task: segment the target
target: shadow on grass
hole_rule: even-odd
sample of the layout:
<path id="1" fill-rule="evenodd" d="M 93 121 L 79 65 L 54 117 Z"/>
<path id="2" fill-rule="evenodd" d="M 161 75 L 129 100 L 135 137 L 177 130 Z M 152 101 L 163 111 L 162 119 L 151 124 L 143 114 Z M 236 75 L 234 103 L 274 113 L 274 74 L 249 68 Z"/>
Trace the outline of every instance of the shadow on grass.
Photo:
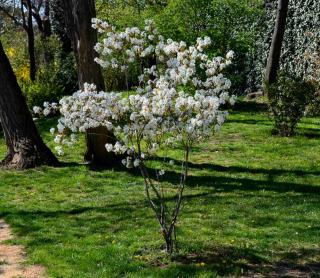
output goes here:
<path id="1" fill-rule="evenodd" d="M 177 256 L 175 261 L 181 264 L 176 266 L 182 272 L 186 272 L 190 274 L 196 274 L 201 266 L 205 269 L 222 276 L 229 275 L 234 275 L 244 277 L 319 277 L 320 271 L 320 264 L 318 260 L 320 256 L 320 248 L 308 249 L 300 249 L 282 253 L 274 253 L 272 256 L 280 259 L 271 262 L 265 259 L 263 255 L 251 248 L 241 248 L 229 246 L 221 246 L 208 249 L 198 254 L 190 254 Z"/>
<path id="2" fill-rule="evenodd" d="M 280 175 L 287 174 L 293 174 L 297 176 L 302 176 L 311 175 L 318 176 L 320 175 L 320 171 L 289 170 L 283 169 L 272 169 L 254 168 L 235 166 L 228 167 L 219 165 L 204 163 L 201 164 L 189 163 L 189 168 L 191 169 L 206 170 L 215 172 L 241 174 L 242 173 L 247 173 L 252 175 L 259 174 L 267 175 L 266 179 L 255 179 L 238 177 L 211 175 L 206 173 L 205 175 L 190 175 L 188 178 L 188 186 L 205 186 L 210 187 L 227 192 L 235 190 L 243 190 L 256 191 L 263 190 L 279 192 L 288 192 L 311 193 L 320 194 L 320 186 L 316 186 L 309 184 L 303 184 L 291 182 L 281 182 L 275 181 L 275 178 Z M 179 183 L 180 179 L 180 173 L 168 170 L 162 178 L 163 181 L 174 183 Z M 155 173 L 154 169 L 149 169 L 150 174 L 155 178 Z M 173 160 L 176 165 L 181 165 L 181 161 Z M 156 161 L 163 161 L 163 158 L 152 158 Z M 134 175 L 139 173 L 132 171 Z"/>
<path id="3" fill-rule="evenodd" d="M 193 277 L 199 274 L 203 271 L 209 271 L 217 276 L 248 277 L 320 277 L 315 275 L 320 273 L 320 248 L 294 250 L 289 252 L 274 251 L 270 254 L 265 250 L 226 245 L 207 245 L 202 248 L 202 251 L 192 251 L 188 242 L 182 242 L 183 246 L 183 250 L 174 257 L 171 264 L 163 261 L 162 256 L 157 256 L 151 261 L 146 262 L 145 264 L 156 268 L 158 275 L 155 277 Z M 115 234 L 122 230 L 130 229 L 125 225 L 132 216 L 133 211 L 139 211 L 139 215 L 135 214 L 135 217 L 139 217 L 140 221 L 139 225 L 150 225 L 148 217 L 143 213 L 146 209 L 143 202 L 130 204 L 124 203 L 109 205 L 105 207 L 80 207 L 67 210 L 48 211 L 34 210 L 36 211 L 12 210 L 0 214 L 1 217 L 10 218 L 14 218 L 12 227 L 19 234 L 33 238 L 28 242 L 27 247 L 38 247 L 41 245 L 47 246 L 61 244 L 61 237 L 66 235 L 63 230 L 55 230 L 54 234 L 48 235 L 43 229 L 41 224 L 36 224 L 44 221 L 50 226 L 49 218 L 53 217 L 52 222 L 67 220 L 67 236 L 69 240 L 72 235 L 74 245 L 77 240 L 90 236 L 95 233 L 105 233 L 106 229 L 111 233 Z M 131 255 L 144 255 L 150 252 L 155 253 L 154 249 L 147 249 Z M 117 226 L 113 227 L 110 222 L 111 215 Z M 196 246 L 203 246 L 203 242 L 192 242 Z M 185 198 L 192 198 L 199 197 L 198 195 L 192 195 Z M 131 273 L 139 271 L 131 269 Z M 94 218 L 91 212 L 96 212 Z M 75 220 L 70 222 L 70 216 Z M 84 230 L 80 227 L 87 227 Z"/>
<path id="4" fill-rule="evenodd" d="M 189 167 L 192 168 L 202 170 L 208 170 L 220 172 L 237 173 L 263 174 L 267 174 L 273 176 L 281 175 L 286 174 L 293 174 L 298 176 L 313 175 L 320 175 L 320 171 L 311 171 L 297 170 L 275 169 L 252 168 L 247 167 L 233 166 L 223 166 L 215 164 L 203 163 L 198 164 L 189 162 Z M 180 163 L 182 162 L 176 161 L 176 163 Z"/>
<path id="5" fill-rule="evenodd" d="M 252 101 L 237 101 L 233 107 L 232 108 L 233 111 L 240 112 L 255 112 L 253 113 L 260 112 L 264 112 L 268 111 L 268 105 L 264 103 L 259 103 Z"/>
<path id="6" fill-rule="evenodd" d="M 140 219 L 141 225 L 146 225 L 144 220 L 148 219 L 150 222 L 154 219 L 153 214 L 148 214 L 149 210 L 149 205 L 148 200 L 144 199 L 140 201 L 130 202 L 124 202 L 102 206 L 81 206 L 72 208 L 53 210 L 47 209 L 49 210 L 26 210 L 13 208 L 1 211 L 0 214 L 0 218 L 10 219 L 14 221 L 14 227 L 17 233 L 24 236 L 42 229 L 36 222 L 51 219 L 77 219 L 77 225 L 82 226 L 88 226 L 88 221 L 93 221 L 99 223 L 109 223 L 115 221 L 117 225 L 123 226 L 122 230 L 126 228 L 126 223 L 132 219 L 133 215 L 136 219 Z M 191 200 L 197 198 L 205 198 L 211 193 L 206 193 L 192 194 L 183 196 L 185 201 Z M 176 197 L 173 196 L 165 198 L 166 201 L 172 201 Z M 93 233 L 97 231 L 94 223 Z M 16 219 L 24 220 L 21 222 L 16 222 Z"/>
<path id="7" fill-rule="evenodd" d="M 53 210 L 47 209 L 23 210 L 16 208 L 6 209 L 0 213 L 0 217 L 5 217 L 20 236 L 32 238 L 28 243 L 26 247 L 37 247 L 44 244 L 48 248 L 52 245 L 61 244 L 61 237 L 66 233 L 68 238 L 72 237 L 75 242 L 96 233 L 105 233 L 107 228 L 108 233 L 114 234 L 125 231 L 131 228 L 128 224 L 133 219 L 139 227 L 149 227 L 151 221 L 155 223 L 153 216 L 148 209 L 147 201 L 122 202 L 98 206 L 87 205 L 70 208 Z M 234 246 L 205 246 L 202 251 L 192 252 L 188 243 L 184 243 L 186 250 L 174 258 L 173 264 L 167 265 L 160 260 L 150 264 L 155 266 L 159 272 L 158 277 L 193 277 L 206 270 L 217 276 L 234 276 L 257 277 L 256 275 L 262 275 L 259 277 L 320 277 L 312 275 L 320 273 L 320 267 L 319 263 L 320 249 L 304 249 L 281 253 L 265 254 L 269 251 L 263 251 L 252 248 L 242 248 Z M 189 186 L 202 185 L 226 191 L 241 189 L 253 191 L 263 189 L 282 192 L 287 191 L 320 193 L 320 188 L 308 185 L 281 183 L 239 178 L 204 176 L 191 176 L 189 180 Z M 208 169 L 218 171 L 229 171 L 228 167 L 206 164 L 190 164 L 191 167 L 197 169 Z M 200 197 L 208 200 L 212 198 L 213 192 L 183 196 L 185 201 Z M 234 172 L 248 171 L 250 173 L 254 172 L 269 173 L 264 169 L 250 169 L 243 167 L 231 167 Z M 51 223 L 58 223 L 64 221 L 65 225 L 56 227 L 52 235 L 47 235 L 48 227 Z M 274 223 L 273 219 L 262 219 L 255 225 L 262 226 L 272 226 Z M 167 180 L 179 178 L 178 174 L 170 170 L 165 176 Z M 129 171 L 134 175 L 140 175 L 139 171 Z M 275 259 L 271 261 L 266 260 L 267 255 Z M 282 170 L 276 170 L 275 174 L 282 173 Z M 133 273 L 139 270 L 129 270 Z M 44 230 L 44 223 L 47 224 Z M 82 227 L 86 227 L 83 231 Z"/>
<path id="8" fill-rule="evenodd" d="M 271 121 L 263 119 L 227 119 L 227 123 L 236 123 L 243 124 L 260 125 L 264 125 L 272 127 L 272 125 L 273 125 Z"/>
<path id="9" fill-rule="evenodd" d="M 308 127 L 308 128 L 305 127 L 301 128 L 302 127 L 298 128 L 295 135 L 304 137 L 308 139 L 319 139 L 320 137 L 320 130 L 316 128 L 312 128 Z"/>

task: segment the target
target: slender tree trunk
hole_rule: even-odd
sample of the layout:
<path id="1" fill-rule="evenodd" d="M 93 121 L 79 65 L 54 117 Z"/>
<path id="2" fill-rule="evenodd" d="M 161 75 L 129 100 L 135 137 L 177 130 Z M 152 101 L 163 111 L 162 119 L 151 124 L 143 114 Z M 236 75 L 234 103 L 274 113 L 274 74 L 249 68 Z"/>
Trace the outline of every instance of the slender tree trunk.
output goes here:
<path id="1" fill-rule="evenodd" d="M 2 165 L 12 168 L 23 169 L 33 167 L 44 164 L 49 165 L 55 165 L 59 162 L 47 146 L 43 142 L 39 135 L 19 86 L 8 59 L 4 51 L 0 40 L 0 119 L 3 130 L 8 151 L 6 158 L 2 161 Z"/>
<path id="2" fill-rule="evenodd" d="M 54 57 L 53 56 L 47 48 L 48 41 L 52 33 L 51 29 L 50 14 L 50 5 L 49 0 L 45 0 L 44 3 L 44 15 L 42 21 L 43 30 L 42 30 L 41 34 L 41 38 L 44 48 L 44 55 L 43 59 L 45 64 L 48 65 L 52 62 Z"/>
<path id="3" fill-rule="evenodd" d="M 270 85 L 277 81 L 277 76 L 280 65 L 281 48 L 283 43 L 284 35 L 286 27 L 287 16 L 288 12 L 289 0 L 278 0 L 277 15 L 273 36 L 270 50 L 267 65 L 265 77 L 265 81 L 267 85 Z"/>
<path id="4" fill-rule="evenodd" d="M 83 88 L 84 83 L 94 83 L 97 87 L 98 90 L 105 90 L 104 80 L 102 74 L 100 66 L 94 61 L 95 55 L 94 47 L 97 42 L 97 32 L 92 27 L 91 19 L 96 17 L 95 3 L 94 0 L 64 0 L 64 7 L 67 27 L 68 26 L 72 41 L 77 63 L 79 88 Z M 115 136 L 104 127 L 98 127 L 87 131 L 86 136 L 86 141 L 87 149 L 84 158 L 87 161 L 97 165 L 112 165 L 115 161 L 115 154 L 106 152 L 105 143 L 111 143 L 115 144 L 116 140 Z"/>
<path id="5" fill-rule="evenodd" d="M 35 49 L 35 39 L 33 27 L 33 22 L 32 9 L 31 0 L 26 0 L 28 13 L 27 18 L 27 28 L 28 44 L 28 48 L 30 67 L 30 79 L 31 81 L 35 81 L 36 75 L 36 68 Z"/>
<path id="6" fill-rule="evenodd" d="M 27 34 L 28 47 L 29 63 L 29 73 L 30 79 L 31 81 L 35 81 L 36 75 L 36 69 L 35 48 L 35 39 L 33 27 L 33 22 L 32 7 L 31 0 L 26 0 L 25 3 L 24 0 L 20 0 L 20 5 L 22 20 L 23 21 L 22 25 Z M 24 2 L 26 5 L 27 11 L 27 21 L 26 19 L 24 9 Z"/>
<path id="7" fill-rule="evenodd" d="M 43 27 L 43 36 L 46 38 L 50 37 L 52 33 L 51 29 L 50 12 L 50 4 L 49 0 L 45 0 L 44 5 L 44 10 Z"/>
<path id="8" fill-rule="evenodd" d="M 45 65 L 49 65 L 52 61 L 54 57 L 53 56 L 49 49 L 48 44 L 49 39 L 52 33 L 51 27 L 50 14 L 50 4 L 49 0 L 45 0 L 39 4 L 39 7 L 34 6 L 32 10 L 32 15 L 36 22 L 39 30 L 43 49 L 43 58 L 42 58 Z M 43 3 L 43 9 L 39 9 L 42 5 Z M 29 10 L 29 8 L 27 5 L 27 9 Z"/>

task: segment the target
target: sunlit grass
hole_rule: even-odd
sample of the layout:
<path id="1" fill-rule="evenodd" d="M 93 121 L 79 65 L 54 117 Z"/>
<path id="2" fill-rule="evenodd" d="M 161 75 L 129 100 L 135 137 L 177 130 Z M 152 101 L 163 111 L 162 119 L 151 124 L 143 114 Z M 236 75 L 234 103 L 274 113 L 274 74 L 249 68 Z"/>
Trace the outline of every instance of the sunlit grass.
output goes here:
<path id="1" fill-rule="evenodd" d="M 265 112 L 237 111 L 231 113 L 221 132 L 207 143 L 195 147 L 191 157 L 190 174 L 183 207 L 178 224 L 178 241 L 179 253 L 171 262 L 161 251 L 163 242 L 156 222 L 145 198 L 142 179 L 137 174 L 119 170 L 91 170 L 82 164 L 83 142 L 68 150 L 63 158 L 65 165 L 59 168 L 44 167 L 26 171 L 0 171 L 0 214 L 12 227 L 16 235 L 16 242 L 26 246 L 29 262 L 45 265 L 49 277 L 208 277 L 248 274 L 257 272 L 268 273 L 284 266 L 302 271 L 319 270 L 320 250 L 320 175 L 320 126 L 319 119 L 313 118 L 304 119 L 293 138 L 270 137 L 272 125 Z M 55 120 L 39 121 L 43 138 L 53 147 L 49 128 L 54 125 Z M 176 176 L 173 168 L 163 177 L 169 181 Z M 178 159 L 177 151 L 168 152 L 171 159 Z M 0 153 L 5 153 L 4 143 L 1 139 Z M 157 162 L 153 162 L 152 166 L 157 166 Z"/>

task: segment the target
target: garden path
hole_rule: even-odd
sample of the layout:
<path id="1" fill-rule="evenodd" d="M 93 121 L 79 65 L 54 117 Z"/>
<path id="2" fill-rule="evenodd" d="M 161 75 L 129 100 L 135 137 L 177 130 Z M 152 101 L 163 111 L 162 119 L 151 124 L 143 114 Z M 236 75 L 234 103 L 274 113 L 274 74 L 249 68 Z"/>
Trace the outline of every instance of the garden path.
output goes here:
<path id="1" fill-rule="evenodd" d="M 12 278 L 16 277 L 27 278 L 44 278 L 44 267 L 37 265 L 24 265 L 25 259 L 25 252 L 23 247 L 19 245 L 12 245 L 5 242 L 14 238 L 10 228 L 8 224 L 6 224 L 4 220 L 0 219 L 0 278 Z"/>

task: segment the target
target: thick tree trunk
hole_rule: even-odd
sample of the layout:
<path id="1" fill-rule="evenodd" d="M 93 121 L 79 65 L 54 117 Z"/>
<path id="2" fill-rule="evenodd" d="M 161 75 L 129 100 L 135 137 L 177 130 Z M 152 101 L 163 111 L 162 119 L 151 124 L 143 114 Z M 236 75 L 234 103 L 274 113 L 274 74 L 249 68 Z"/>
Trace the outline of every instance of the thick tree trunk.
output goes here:
<path id="1" fill-rule="evenodd" d="M 98 90 L 104 90 L 105 88 L 104 82 L 100 66 L 94 62 L 95 54 L 94 47 L 97 41 L 97 32 L 92 27 L 91 19 L 96 17 L 95 3 L 94 0 L 64 0 L 64 5 L 66 21 L 66 25 L 68 26 L 75 53 L 77 64 L 79 87 L 83 88 L 84 83 L 94 83 L 97 87 Z M 86 139 L 87 149 L 84 158 L 87 161 L 97 165 L 112 165 L 115 161 L 115 157 L 113 153 L 107 153 L 105 146 L 106 143 L 116 143 L 116 137 L 104 127 L 97 128 L 88 130 L 86 134 Z"/>
<path id="2" fill-rule="evenodd" d="M 0 120 L 3 129 L 8 151 L 6 158 L 2 161 L 2 165 L 12 168 L 23 169 L 33 167 L 44 164 L 47 165 L 54 165 L 58 164 L 58 161 L 47 146 L 43 142 L 37 131 L 37 130 L 27 106 L 8 59 L 0 41 Z"/>
<path id="3" fill-rule="evenodd" d="M 52 17 L 52 26 L 54 31 L 58 36 L 62 45 L 62 47 L 63 55 L 67 55 L 72 52 L 72 44 L 71 39 L 69 34 L 71 30 L 68 29 L 70 29 L 67 24 L 66 19 L 67 19 L 65 13 L 72 17 L 72 12 L 70 13 L 69 14 L 67 10 L 66 12 L 66 7 L 68 3 L 65 3 L 65 0 L 55 0 L 51 1 L 51 7 L 53 16 Z"/>
<path id="4" fill-rule="evenodd" d="M 278 0 L 277 15 L 273 36 L 270 50 L 267 65 L 265 77 L 265 81 L 268 86 L 276 82 L 277 78 L 278 71 L 280 66 L 280 62 L 281 50 L 283 42 L 286 25 L 288 10 L 289 0 Z"/>

